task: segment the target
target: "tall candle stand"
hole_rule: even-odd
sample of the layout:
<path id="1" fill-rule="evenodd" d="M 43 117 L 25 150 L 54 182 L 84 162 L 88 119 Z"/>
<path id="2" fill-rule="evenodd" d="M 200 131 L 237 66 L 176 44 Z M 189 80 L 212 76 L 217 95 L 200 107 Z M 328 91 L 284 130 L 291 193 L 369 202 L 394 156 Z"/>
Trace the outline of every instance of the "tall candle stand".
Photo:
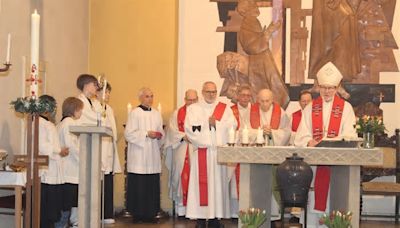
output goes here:
<path id="1" fill-rule="evenodd" d="M 124 168 L 124 174 L 125 178 L 124 191 L 125 203 L 124 203 L 125 208 L 119 213 L 119 217 L 126 218 L 131 218 L 132 216 L 132 214 L 128 211 L 127 207 L 128 203 L 127 201 L 128 191 L 128 180 L 127 175 L 128 177 L 127 166 L 127 144 L 124 150 L 125 157 Z M 126 125 L 124 123 L 124 129 Z"/>

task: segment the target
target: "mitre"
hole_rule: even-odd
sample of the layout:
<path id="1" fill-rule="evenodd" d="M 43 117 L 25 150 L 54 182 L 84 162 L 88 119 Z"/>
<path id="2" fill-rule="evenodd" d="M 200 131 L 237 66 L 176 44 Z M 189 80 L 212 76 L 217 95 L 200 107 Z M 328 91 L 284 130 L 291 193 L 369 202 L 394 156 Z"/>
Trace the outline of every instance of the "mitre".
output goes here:
<path id="1" fill-rule="evenodd" d="M 318 84 L 320 85 L 335 86 L 339 86 L 340 82 L 341 81 L 343 77 L 341 73 L 338 69 L 332 62 L 328 62 L 317 72 L 317 76 Z"/>

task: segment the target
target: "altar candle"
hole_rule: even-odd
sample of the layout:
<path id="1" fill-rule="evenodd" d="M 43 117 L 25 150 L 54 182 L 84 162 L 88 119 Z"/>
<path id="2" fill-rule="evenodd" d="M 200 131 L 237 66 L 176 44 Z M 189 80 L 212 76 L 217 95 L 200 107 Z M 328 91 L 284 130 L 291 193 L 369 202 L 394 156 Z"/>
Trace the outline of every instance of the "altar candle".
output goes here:
<path id="1" fill-rule="evenodd" d="M 158 103 L 157 109 L 161 114 L 162 112 L 162 108 L 160 103 Z"/>
<path id="2" fill-rule="evenodd" d="M 244 144 L 248 144 L 249 142 L 249 131 L 247 127 L 248 126 L 245 126 L 242 131 L 242 143 Z"/>
<path id="3" fill-rule="evenodd" d="M 10 59 L 11 47 L 11 35 L 9 32 L 8 37 L 7 51 L 6 58 L 6 63 L 10 63 Z"/>
<path id="4" fill-rule="evenodd" d="M 127 105 L 127 109 L 128 117 L 132 109 L 132 105 L 133 104 L 129 103 Z"/>
<path id="5" fill-rule="evenodd" d="M 106 94 L 107 81 L 108 80 L 104 79 L 103 88 L 102 94 L 102 98 L 103 102 L 105 102 Z"/>
<path id="6" fill-rule="evenodd" d="M 36 8 L 34 12 L 31 16 L 31 73 L 31 80 L 32 78 L 30 89 L 31 94 L 34 98 L 38 97 L 38 82 L 39 60 L 39 45 L 40 23 L 40 15 L 38 14 Z"/>
<path id="7" fill-rule="evenodd" d="M 263 130 L 259 127 L 257 131 L 257 136 L 256 143 L 259 144 L 263 144 L 264 142 Z"/>
<path id="8" fill-rule="evenodd" d="M 228 143 L 233 144 L 235 143 L 235 131 L 233 127 L 231 127 L 229 131 L 229 134 Z"/>

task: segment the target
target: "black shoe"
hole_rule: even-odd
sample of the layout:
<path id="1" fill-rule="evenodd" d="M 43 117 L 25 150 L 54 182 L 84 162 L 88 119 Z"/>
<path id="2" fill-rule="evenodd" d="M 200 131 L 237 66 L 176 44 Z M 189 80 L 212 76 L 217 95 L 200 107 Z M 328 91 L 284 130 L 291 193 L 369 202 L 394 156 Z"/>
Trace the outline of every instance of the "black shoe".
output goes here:
<path id="1" fill-rule="evenodd" d="M 196 220 L 196 226 L 194 227 L 199 228 L 206 228 L 206 220 L 204 219 L 200 219 Z"/>
<path id="2" fill-rule="evenodd" d="M 210 219 L 212 220 L 208 220 L 208 228 L 224 228 L 224 225 L 219 221 L 221 220 L 215 219 Z"/>

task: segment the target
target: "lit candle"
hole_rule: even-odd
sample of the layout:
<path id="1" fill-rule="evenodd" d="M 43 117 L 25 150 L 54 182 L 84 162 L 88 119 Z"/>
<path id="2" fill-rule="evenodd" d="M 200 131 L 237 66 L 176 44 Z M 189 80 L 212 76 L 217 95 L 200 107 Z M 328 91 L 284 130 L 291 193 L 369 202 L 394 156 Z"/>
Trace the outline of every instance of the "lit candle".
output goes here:
<path id="1" fill-rule="evenodd" d="M 11 47 L 11 35 L 9 32 L 8 37 L 7 51 L 6 58 L 6 63 L 10 63 L 10 59 Z"/>
<path id="2" fill-rule="evenodd" d="M 257 132 L 257 136 L 256 143 L 259 144 L 263 144 L 264 142 L 263 130 L 259 127 Z"/>
<path id="3" fill-rule="evenodd" d="M 233 127 L 231 127 L 229 131 L 229 132 L 228 136 L 229 134 L 228 143 L 230 144 L 234 144 L 235 142 L 235 131 Z"/>
<path id="4" fill-rule="evenodd" d="M 157 109 L 161 114 L 162 112 L 162 108 L 160 103 L 158 103 Z"/>
<path id="5" fill-rule="evenodd" d="M 244 144 L 248 144 L 249 142 L 249 131 L 247 127 L 248 126 L 245 126 L 242 131 L 242 143 Z"/>
<path id="6" fill-rule="evenodd" d="M 34 98 L 38 97 L 38 82 L 39 60 L 39 45 L 40 23 L 40 16 L 37 12 L 37 10 L 35 10 L 33 14 L 31 16 L 31 73 L 31 83 L 30 90 L 31 94 L 30 95 Z"/>
<path id="7" fill-rule="evenodd" d="M 128 117 L 132 109 L 132 105 L 133 104 L 129 103 L 127 105 L 127 109 Z"/>
<path id="8" fill-rule="evenodd" d="M 103 102 L 105 102 L 106 94 L 107 81 L 108 80 L 104 79 L 103 88 L 102 98 Z"/>

